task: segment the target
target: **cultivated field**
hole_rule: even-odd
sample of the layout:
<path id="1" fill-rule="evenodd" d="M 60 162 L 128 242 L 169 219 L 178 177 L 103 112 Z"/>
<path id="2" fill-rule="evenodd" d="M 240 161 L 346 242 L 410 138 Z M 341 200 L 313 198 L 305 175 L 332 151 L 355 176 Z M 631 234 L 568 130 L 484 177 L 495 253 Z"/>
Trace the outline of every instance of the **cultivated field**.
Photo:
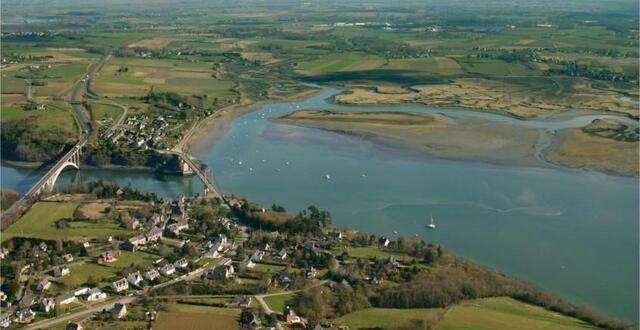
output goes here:
<path id="1" fill-rule="evenodd" d="M 181 304 L 171 304 L 167 306 L 168 311 L 161 311 L 153 325 L 154 329 L 165 330 L 181 329 L 190 330 L 210 330 L 214 324 L 214 329 L 227 330 L 232 330 L 239 329 L 238 323 L 238 319 L 240 311 L 235 309 L 218 308 Z"/>

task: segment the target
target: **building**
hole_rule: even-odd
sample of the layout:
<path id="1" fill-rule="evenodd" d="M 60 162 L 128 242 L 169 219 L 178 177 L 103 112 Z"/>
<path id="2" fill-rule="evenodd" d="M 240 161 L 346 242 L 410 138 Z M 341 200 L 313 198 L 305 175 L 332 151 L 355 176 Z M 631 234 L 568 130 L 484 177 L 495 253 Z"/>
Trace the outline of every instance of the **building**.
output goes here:
<path id="1" fill-rule="evenodd" d="M 126 278 L 122 278 L 122 279 L 116 281 L 111 284 L 110 286 L 116 293 L 121 292 L 126 290 L 129 288 L 129 284 Z"/>
<path id="2" fill-rule="evenodd" d="M 153 227 L 146 235 L 147 242 L 153 242 L 157 241 L 162 238 L 163 232 L 163 231 L 161 228 L 157 227 Z"/>
<path id="3" fill-rule="evenodd" d="M 283 319 L 287 324 L 292 325 L 290 324 L 302 323 L 302 321 L 289 306 L 286 306 L 282 314 Z"/>
<path id="4" fill-rule="evenodd" d="M 69 263 L 73 261 L 74 259 L 73 255 L 71 254 L 66 254 L 62 256 L 62 258 L 65 262 Z"/>
<path id="5" fill-rule="evenodd" d="M 120 303 L 116 303 L 111 311 L 111 314 L 114 319 L 121 319 L 125 317 L 127 313 L 127 310 L 126 305 Z"/>
<path id="6" fill-rule="evenodd" d="M 55 307 L 55 300 L 52 298 L 43 298 L 40 303 L 41 310 L 45 313 L 48 313 L 52 311 Z"/>
<path id="7" fill-rule="evenodd" d="M 16 314 L 16 322 L 21 323 L 29 323 L 35 318 L 36 314 L 34 311 L 29 308 L 30 309 L 25 309 L 17 311 Z"/>
<path id="8" fill-rule="evenodd" d="M 286 250 L 284 249 L 283 249 L 279 251 L 278 255 L 278 259 L 282 261 L 286 260 L 286 259 L 288 255 Z"/>
<path id="9" fill-rule="evenodd" d="M 251 269 L 255 267 L 256 266 L 256 262 L 255 264 L 250 257 L 245 257 L 245 258 L 240 264 L 240 269 L 242 270 L 247 269 Z"/>
<path id="10" fill-rule="evenodd" d="M 385 237 L 381 237 L 379 240 L 379 244 L 383 246 L 384 247 L 388 247 L 388 246 L 391 242 L 390 240 Z"/>
<path id="11" fill-rule="evenodd" d="M 116 259 L 111 251 L 106 251 L 99 255 L 96 260 L 97 263 L 100 264 L 110 263 L 115 261 L 118 259 Z"/>
<path id="12" fill-rule="evenodd" d="M 150 281 L 154 281 L 156 279 L 160 276 L 160 274 L 157 269 L 151 269 L 145 273 L 145 278 Z"/>
<path id="13" fill-rule="evenodd" d="M 55 268 L 54 266 L 53 272 L 55 277 L 62 277 L 67 275 L 70 273 L 70 269 L 66 266 L 56 266 Z"/>
<path id="14" fill-rule="evenodd" d="M 207 277 L 214 280 L 226 280 L 231 278 L 234 276 L 235 270 L 233 266 L 231 265 L 219 265 L 215 267 L 211 269 L 211 267 L 207 272 Z"/>
<path id="15" fill-rule="evenodd" d="M 185 258 L 181 258 L 177 260 L 176 260 L 173 264 L 175 268 L 186 268 L 188 266 L 188 262 Z"/>
<path id="16" fill-rule="evenodd" d="M 141 277 L 140 271 L 135 271 L 137 272 L 130 273 L 127 275 L 127 279 L 128 283 L 134 286 L 140 286 L 140 284 L 143 280 L 142 275 Z"/>
<path id="17" fill-rule="evenodd" d="M 13 314 L 8 312 L 4 313 L 3 312 L 0 316 L 0 327 L 6 328 L 10 326 L 12 322 L 13 316 Z"/>
<path id="18" fill-rule="evenodd" d="M 39 249 L 43 252 L 47 252 L 48 248 L 45 242 L 41 242 L 39 245 Z"/>
<path id="19" fill-rule="evenodd" d="M 327 238 L 330 240 L 334 240 L 341 241 L 343 238 L 342 232 L 336 231 L 332 231 L 327 234 Z"/>
<path id="20" fill-rule="evenodd" d="M 73 293 L 74 292 L 70 292 L 56 297 L 56 304 L 62 306 L 62 305 L 66 305 L 76 301 L 77 298 L 76 297 Z"/>
<path id="21" fill-rule="evenodd" d="M 247 308 L 249 307 L 252 300 L 252 297 L 247 295 L 237 295 L 235 296 L 234 296 L 233 300 L 227 304 L 227 307 L 234 308 Z"/>
<path id="22" fill-rule="evenodd" d="M 67 324 L 66 329 L 67 330 L 83 330 L 83 328 L 80 324 L 71 322 L 73 323 L 71 323 Z"/>
<path id="23" fill-rule="evenodd" d="M 306 276 L 308 279 L 312 279 L 317 277 L 317 271 L 314 267 L 310 267 L 310 269 L 306 272 Z"/>
<path id="24" fill-rule="evenodd" d="M 146 235 L 141 234 L 132 237 L 127 240 L 125 244 L 124 244 L 126 249 L 133 251 L 137 250 L 142 245 L 146 244 L 147 240 L 145 236 Z"/>
<path id="25" fill-rule="evenodd" d="M 160 274 L 161 274 L 164 276 L 168 276 L 174 273 L 175 271 L 175 267 L 172 265 L 174 264 L 167 264 L 159 269 Z"/>
<path id="26" fill-rule="evenodd" d="M 94 301 L 98 301 L 107 298 L 107 294 L 103 292 L 98 288 L 91 288 L 88 293 L 84 295 L 84 299 L 89 302 Z"/>
<path id="27" fill-rule="evenodd" d="M 90 288 L 86 287 L 82 287 L 71 291 L 76 297 L 88 294 L 91 290 Z"/>
<path id="28" fill-rule="evenodd" d="M 258 263 L 258 262 L 262 261 L 262 260 L 264 256 L 265 252 L 260 250 L 256 250 L 251 256 L 250 258 L 254 263 Z"/>
<path id="29" fill-rule="evenodd" d="M 51 287 L 51 282 L 47 279 L 45 278 L 38 282 L 37 286 L 36 287 L 36 291 L 41 292 L 43 292 Z"/>

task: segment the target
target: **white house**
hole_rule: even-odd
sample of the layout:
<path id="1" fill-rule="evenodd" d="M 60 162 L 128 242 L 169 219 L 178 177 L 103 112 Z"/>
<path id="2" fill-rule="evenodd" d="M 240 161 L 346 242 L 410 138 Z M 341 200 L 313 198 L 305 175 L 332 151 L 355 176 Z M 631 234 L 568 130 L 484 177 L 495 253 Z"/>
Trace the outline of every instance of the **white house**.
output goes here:
<path id="1" fill-rule="evenodd" d="M 98 288 L 92 288 L 84 297 L 86 301 L 96 301 L 100 300 L 105 299 L 107 298 L 107 294 L 103 292 Z"/>
<path id="2" fill-rule="evenodd" d="M 116 281 L 111 284 L 111 288 L 116 292 L 121 292 L 128 289 L 130 287 L 126 278 L 122 278 L 122 279 Z"/>
<path id="3" fill-rule="evenodd" d="M 150 281 L 152 281 L 159 277 L 160 275 L 157 269 L 152 269 L 145 273 L 145 278 Z"/>
<path id="4" fill-rule="evenodd" d="M 127 280 L 131 285 L 138 286 L 143 280 L 143 279 L 139 271 L 137 271 L 127 275 Z"/>
<path id="5" fill-rule="evenodd" d="M 51 286 L 51 283 L 47 278 L 43 279 L 37 284 L 36 291 L 42 292 L 46 290 Z"/>
<path id="6" fill-rule="evenodd" d="M 72 254 L 66 254 L 62 256 L 62 258 L 64 261 L 68 263 L 73 261 L 74 259 Z"/>
<path id="7" fill-rule="evenodd" d="M 78 288 L 70 292 L 72 292 L 77 298 L 77 296 L 81 296 L 86 294 L 90 292 L 90 288 L 86 287 L 80 287 L 82 288 Z"/>
<path id="8" fill-rule="evenodd" d="M 58 296 L 56 299 L 56 304 L 61 305 L 66 305 L 76 301 L 76 296 L 71 292 L 72 293 L 67 293 L 63 295 Z"/>
<path id="9" fill-rule="evenodd" d="M 174 273 L 175 271 L 175 267 L 171 264 L 167 264 L 159 269 L 160 274 L 161 274 L 164 276 L 168 276 Z"/>
<path id="10" fill-rule="evenodd" d="M 0 326 L 4 328 L 6 328 L 10 326 L 12 322 L 13 316 L 13 314 L 9 312 L 8 312 L 0 315 Z"/>
<path id="11" fill-rule="evenodd" d="M 55 307 L 55 300 L 52 298 L 43 298 L 40 304 L 41 304 L 41 309 L 46 313 L 48 313 L 52 311 Z"/>
<path id="12" fill-rule="evenodd" d="M 246 258 L 240 263 L 240 268 L 243 269 L 251 269 L 255 267 L 256 265 L 252 260 L 252 259 L 248 257 L 244 257 Z"/>
<path id="13" fill-rule="evenodd" d="M 175 268 L 184 268 L 188 266 L 188 262 L 185 258 L 181 258 L 177 260 L 176 260 L 173 264 Z"/>
<path id="14" fill-rule="evenodd" d="M 257 263 L 261 261 L 263 261 L 262 260 L 264 256 L 265 252 L 260 250 L 256 250 L 252 255 L 250 258 L 253 262 Z"/>
<path id="15" fill-rule="evenodd" d="M 60 277 L 68 275 L 70 273 L 70 269 L 66 266 L 55 266 L 53 270 L 55 278 L 56 277 Z"/>

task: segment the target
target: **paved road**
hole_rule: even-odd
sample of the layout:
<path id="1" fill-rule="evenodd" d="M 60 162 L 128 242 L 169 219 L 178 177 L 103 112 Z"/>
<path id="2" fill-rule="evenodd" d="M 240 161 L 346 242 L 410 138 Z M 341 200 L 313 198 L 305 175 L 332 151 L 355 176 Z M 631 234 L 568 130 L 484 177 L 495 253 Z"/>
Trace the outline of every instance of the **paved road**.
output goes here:
<path id="1" fill-rule="evenodd" d="M 131 303 L 140 298 L 137 297 L 122 297 L 122 298 L 115 300 L 96 305 L 88 309 L 57 317 L 53 319 L 45 320 L 33 323 L 23 328 L 24 330 L 47 329 L 62 323 L 66 323 L 70 322 L 75 319 L 85 316 L 104 310 L 109 310 L 113 308 L 116 303 L 127 304 Z"/>

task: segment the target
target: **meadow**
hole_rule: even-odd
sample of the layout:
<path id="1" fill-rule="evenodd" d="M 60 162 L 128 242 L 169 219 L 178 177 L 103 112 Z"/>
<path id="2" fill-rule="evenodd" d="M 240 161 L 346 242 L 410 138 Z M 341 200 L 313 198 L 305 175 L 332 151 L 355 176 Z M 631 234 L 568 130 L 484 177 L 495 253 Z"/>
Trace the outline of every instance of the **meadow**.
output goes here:
<path id="1" fill-rule="evenodd" d="M 166 311 L 161 311 L 153 325 L 154 329 L 166 330 L 173 329 L 181 329 L 198 330 L 211 329 L 214 324 L 216 329 L 227 330 L 232 330 L 239 329 L 238 322 L 240 311 L 241 310 L 180 304 L 169 304 Z"/>

